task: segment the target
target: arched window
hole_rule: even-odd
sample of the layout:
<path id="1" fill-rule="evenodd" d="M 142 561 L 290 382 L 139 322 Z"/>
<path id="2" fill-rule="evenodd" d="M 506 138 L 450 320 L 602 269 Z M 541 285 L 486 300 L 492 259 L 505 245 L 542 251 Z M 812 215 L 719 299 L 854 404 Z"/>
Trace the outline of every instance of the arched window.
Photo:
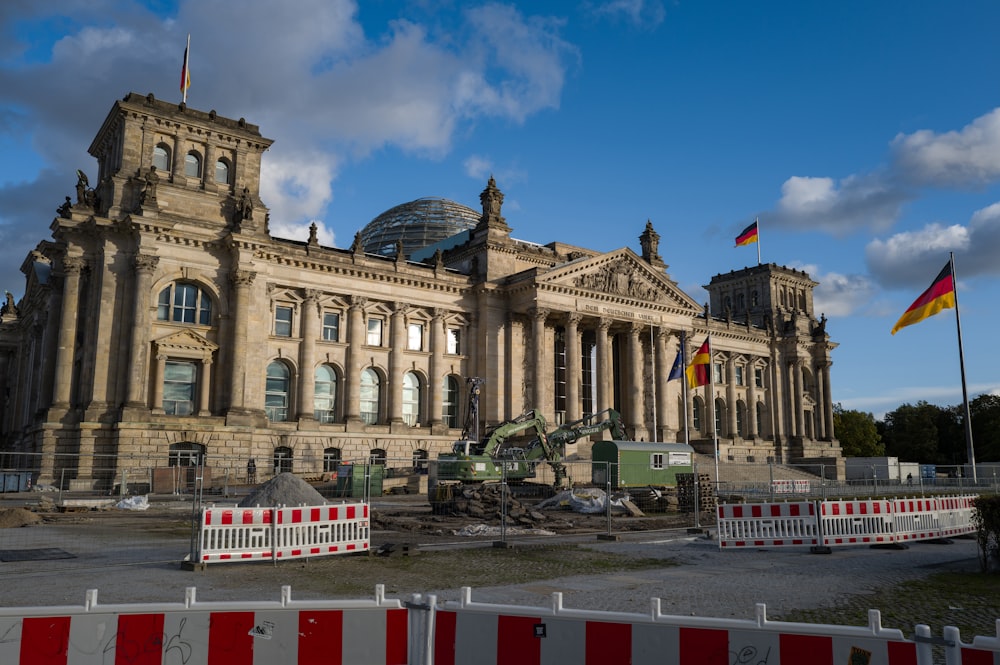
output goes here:
<path id="1" fill-rule="evenodd" d="M 454 377 L 445 376 L 442 395 L 442 419 L 445 426 L 451 428 L 457 428 L 459 425 L 459 383 Z"/>
<path id="2" fill-rule="evenodd" d="M 426 473 L 428 468 L 429 454 L 427 450 L 421 449 L 413 450 L 412 458 L 413 464 L 413 470 L 418 473 Z"/>
<path id="3" fill-rule="evenodd" d="M 201 158 L 196 152 L 192 151 L 185 156 L 185 176 L 196 178 L 201 178 Z"/>
<path id="4" fill-rule="evenodd" d="M 337 377 L 335 371 L 327 365 L 322 365 L 315 370 L 314 395 L 314 416 L 317 421 L 324 423 L 336 422 L 336 412 L 335 408 L 337 393 Z"/>
<path id="5" fill-rule="evenodd" d="M 290 374 L 289 368 L 283 362 L 275 361 L 267 366 L 266 380 L 265 411 L 269 420 L 276 422 L 282 422 L 288 420 Z"/>
<path id="6" fill-rule="evenodd" d="M 216 162 L 215 169 L 215 182 L 221 184 L 230 184 L 230 168 L 228 162 L 225 160 L 221 159 Z"/>
<path id="7" fill-rule="evenodd" d="M 362 421 L 367 424 L 376 424 L 379 420 L 379 411 L 381 382 L 378 374 L 373 368 L 366 368 L 361 375 L 360 416 Z"/>
<path id="8" fill-rule="evenodd" d="M 212 303 L 208 293 L 193 284 L 187 283 L 171 283 L 160 292 L 158 300 L 157 315 L 157 320 L 202 325 L 211 325 L 212 319 Z"/>
<path id="9" fill-rule="evenodd" d="M 274 448 L 273 461 L 274 474 L 277 475 L 280 473 L 291 473 L 293 470 L 293 456 L 292 449 L 288 447 L 283 446 Z"/>
<path id="10" fill-rule="evenodd" d="M 375 465 L 386 466 L 387 458 L 386 450 L 378 448 L 372 448 L 369 453 L 369 463 Z"/>
<path id="11" fill-rule="evenodd" d="M 323 459 L 323 472 L 336 472 L 340 465 L 342 458 L 342 453 L 341 449 L 334 447 L 324 448 Z"/>
<path id="12" fill-rule="evenodd" d="M 419 378 L 414 372 L 406 372 L 403 378 L 402 406 L 403 414 L 403 421 L 409 426 L 415 426 L 419 424 L 421 407 L 420 400 L 421 387 Z"/>
<path id="13" fill-rule="evenodd" d="M 175 466 L 199 466 L 204 464 L 205 447 L 203 445 L 189 442 L 170 444 L 168 455 L 168 465 L 172 467 Z"/>
<path id="14" fill-rule="evenodd" d="M 152 165 L 158 170 L 168 173 L 171 171 L 170 164 L 170 149 L 163 144 L 159 144 L 154 147 Z"/>
<path id="15" fill-rule="evenodd" d="M 759 304 L 759 294 L 757 290 L 753 290 L 751 296 L 751 306 L 756 308 Z"/>
<path id="16" fill-rule="evenodd" d="M 190 416 L 194 411 L 194 403 L 198 369 L 196 363 L 188 361 L 172 360 L 167 360 L 164 365 L 163 388 L 163 400 L 162 407 L 166 415 Z"/>

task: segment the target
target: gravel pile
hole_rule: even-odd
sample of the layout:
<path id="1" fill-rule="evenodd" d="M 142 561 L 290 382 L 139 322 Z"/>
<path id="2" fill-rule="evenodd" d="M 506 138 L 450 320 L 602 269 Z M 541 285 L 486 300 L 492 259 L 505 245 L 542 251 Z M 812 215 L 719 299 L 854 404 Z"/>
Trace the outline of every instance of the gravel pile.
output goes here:
<path id="1" fill-rule="evenodd" d="M 325 505 L 327 501 L 318 491 L 300 478 L 291 473 L 281 473 L 260 485 L 247 496 L 239 502 L 238 507 L 271 507 L 288 506 L 288 507 Z"/>

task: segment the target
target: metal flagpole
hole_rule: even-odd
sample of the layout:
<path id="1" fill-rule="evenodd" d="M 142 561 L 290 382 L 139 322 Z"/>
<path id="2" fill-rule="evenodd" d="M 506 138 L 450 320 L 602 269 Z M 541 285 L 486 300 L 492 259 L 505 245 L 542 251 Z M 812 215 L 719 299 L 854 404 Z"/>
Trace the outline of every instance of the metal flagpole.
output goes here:
<path id="1" fill-rule="evenodd" d="M 651 437 L 651 441 L 658 441 L 657 414 L 656 383 L 657 383 L 656 368 L 656 361 L 653 326 L 650 326 L 650 334 L 651 356 L 652 361 L 651 372 L 653 378 L 652 383 L 653 427 L 653 432 Z"/>
<path id="2" fill-rule="evenodd" d="M 684 443 L 690 446 L 689 429 L 689 418 L 688 383 L 686 372 L 683 373 L 682 380 L 682 390 L 684 430 Z M 683 369 L 687 367 L 688 363 L 686 355 L 686 346 L 685 341 L 686 333 L 681 330 L 680 351 Z"/>
<path id="3" fill-rule="evenodd" d="M 757 226 L 757 247 L 758 265 L 761 265 L 760 232 L 759 218 L 755 216 L 755 223 Z"/>
<path id="4" fill-rule="evenodd" d="M 716 491 L 719 489 L 719 447 L 717 422 L 718 416 L 716 412 L 716 407 L 714 395 L 715 384 L 714 383 L 714 362 L 710 332 L 707 339 L 709 350 L 709 365 L 708 369 L 710 378 L 710 391 L 709 398 L 712 408 L 711 410 L 712 418 L 711 426 L 713 431 L 714 447 Z"/>
<path id="5" fill-rule="evenodd" d="M 957 290 L 957 279 L 955 275 L 954 256 L 950 251 L 950 258 L 953 295 L 954 293 L 958 343 L 963 399 L 963 403 L 968 462 L 971 466 L 973 484 L 977 483 L 977 474 L 973 438 L 971 424 L 971 416 L 968 398 L 964 362 L 964 356 Z"/>

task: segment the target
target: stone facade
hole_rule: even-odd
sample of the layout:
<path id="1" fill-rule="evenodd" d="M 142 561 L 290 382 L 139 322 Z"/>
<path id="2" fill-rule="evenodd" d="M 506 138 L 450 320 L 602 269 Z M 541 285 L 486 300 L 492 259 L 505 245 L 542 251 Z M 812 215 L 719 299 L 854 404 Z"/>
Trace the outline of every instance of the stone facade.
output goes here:
<path id="1" fill-rule="evenodd" d="M 81 171 L 75 204 L 68 197 L 51 226 L 53 239 L 43 241 L 25 258 L 26 294 L 16 306 L 9 297 L 0 322 L 0 386 L 6 387 L 0 437 L 4 451 L 30 453 L 41 482 L 68 477 L 82 484 L 115 471 L 116 457 L 127 453 L 178 465 L 194 457 L 273 460 L 276 467 L 319 472 L 341 460 L 433 458 L 462 434 L 468 378 L 484 380 L 479 411 L 483 427 L 538 408 L 550 423 L 569 422 L 608 408 L 619 410 L 634 440 L 684 441 L 686 419 L 691 444 L 709 453 L 718 439 L 722 460 L 830 461 L 841 457 L 833 430 L 829 372 L 834 345 L 813 313 L 813 281 L 804 273 L 771 264 L 715 276 L 707 286 L 711 306 L 699 305 L 668 276 L 651 223 L 639 236 L 640 254 L 627 247 L 604 253 L 556 242 L 543 246 L 516 240 L 502 213 L 503 195 L 492 178 L 481 195 L 482 217 L 467 239 L 424 262 L 367 254 L 357 241 L 349 250 L 320 246 L 313 231 L 306 241 L 276 239 L 268 233 L 269 212 L 259 195 L 261 156 L 271 143 L 252 125 L 132 93 L 115 103 L 89 150 L 99 164 L 94 188 Z M 681 381 L 666 381 L 683 335 L 689 357 L 710 332 L 716 381 L 684 398 Z"/>

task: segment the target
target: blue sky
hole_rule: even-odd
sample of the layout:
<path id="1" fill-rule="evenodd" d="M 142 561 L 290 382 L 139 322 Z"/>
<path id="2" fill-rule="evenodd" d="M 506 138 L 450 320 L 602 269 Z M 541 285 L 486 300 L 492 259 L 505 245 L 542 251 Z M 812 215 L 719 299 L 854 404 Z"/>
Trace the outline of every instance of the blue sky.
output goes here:
<path id="1" fill-rule="evenodd" d="M 274 234 L 304 240 L 314 220 L 323 243 L 345 248 L 368 221 L 394 205 L 428 195 L 446 197 L 475 208 L 490 173 L 505 194 L 504 213 L 517 238 L 542 243 L 556 240 L 600 250 L 634 248 L 648 218 L 661 235 L 660 251 L 672 279 L 700 302 L 711 276 L 756 264 L 756 246 L 734 248 L 734 235 L 759 216 L 762 260 L 805 270 L 820 283 L 814 298 L 834 342 L 833 401 L 880 416 L 904 403 L 960 404 L 962 397 L 954 310 L 889 335 L 894 322 L 955 254 L 969 396 L 1000 392 L 1000 355 L 992 335 L 1000 328 L 996 291 L 1000 269 L 1000 87 L 993 72 L 1000 61 L 1000 3 L 985 0 L 948 3 L 896 1 L 834 3 L 610 0 L 499 3 L 302 0 L 286 2 L 199 0 L 67 0 L 43 3 L 17 0 L 0 4 L 0 287 L 21 296 L 24 281 L 18 270 L 27 253 L 44 238 L 63 196 L 72 195 L 77 167 L 95 177 L 96 163 L 85 151 L 114 101 L 132 91 L 180 102 L 180 68 L 186 35 L 191 33 L 191 107 L 253 122 L 275 143 L 265 157 L 262 191 Z"/>

